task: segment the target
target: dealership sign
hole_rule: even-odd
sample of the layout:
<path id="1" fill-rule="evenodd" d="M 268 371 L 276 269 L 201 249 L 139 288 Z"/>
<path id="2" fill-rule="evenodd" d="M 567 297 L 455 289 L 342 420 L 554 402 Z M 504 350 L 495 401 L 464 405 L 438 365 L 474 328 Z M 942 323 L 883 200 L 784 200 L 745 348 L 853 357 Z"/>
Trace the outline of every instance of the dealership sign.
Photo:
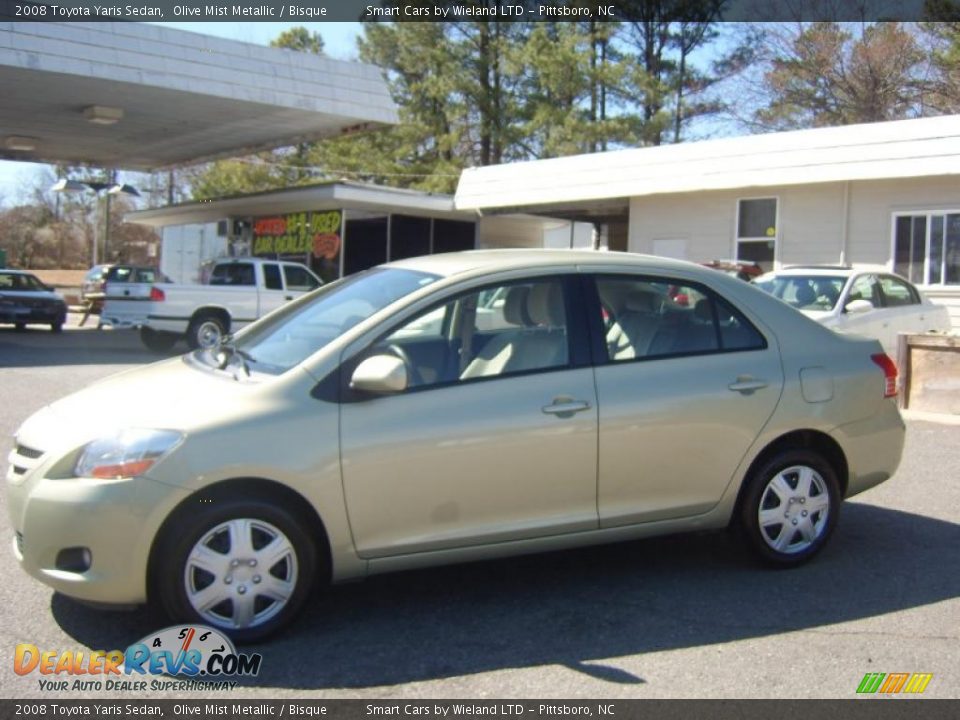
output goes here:
<path id="1" fill-rule="evenodd" d="M 253 255 L 304 255 L 311 253 L 315 256 L 333 260 L 339 253 L 341 241 L 341 210 L 318 212 L 302 212 L 257 218 L 253 224 Z"/>

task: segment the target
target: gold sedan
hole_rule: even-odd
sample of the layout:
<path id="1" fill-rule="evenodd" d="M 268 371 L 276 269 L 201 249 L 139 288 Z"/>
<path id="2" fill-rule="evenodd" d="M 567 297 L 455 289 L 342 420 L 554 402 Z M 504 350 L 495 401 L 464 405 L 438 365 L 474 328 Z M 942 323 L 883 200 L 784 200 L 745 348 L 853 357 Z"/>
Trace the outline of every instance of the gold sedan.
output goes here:
<path id="1" fill-rule="evenodd" d="M 292 620 L 315 584 L 350 580 L 383 572 L 736 524 L 757 556 L 774 565 L 797 565 L 821 551 L 837 522 L 841 501 L 890 478 L 900 461 L 905 429 L 895 404 L 896 368 L 876 341 L 839 336 L 751 285 L 692 264 L 629 254 L 564 251 L 485 251 L 429 256 L 388 264 L 325 286 L 261 319 L 212 350 L 201 350 L 116 376 L 55 403 L 28 419 L 18 432 L 6 475 L 17 559 L 27 573 L 65 594 L 100 603 L 158 602 L 173 619 L 209 624 L 242 641 L 264 637 Z"/>

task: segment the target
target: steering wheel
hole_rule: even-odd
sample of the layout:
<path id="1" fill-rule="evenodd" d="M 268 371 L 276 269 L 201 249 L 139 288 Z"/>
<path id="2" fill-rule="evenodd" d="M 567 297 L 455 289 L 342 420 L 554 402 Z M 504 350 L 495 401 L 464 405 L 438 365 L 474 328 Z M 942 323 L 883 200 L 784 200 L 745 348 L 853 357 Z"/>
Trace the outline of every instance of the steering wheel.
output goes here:
<path id="1" fill-rule="evenodd" d="M 408 386 L 416 386 L 423 385 L 424 381 L 418 368 L 412 361 L 405 349 L 399 345 L 394 343 L 387 345 L 383 350 L 394 355 L 404 362 L 408 372 L 409 380 Z"/>

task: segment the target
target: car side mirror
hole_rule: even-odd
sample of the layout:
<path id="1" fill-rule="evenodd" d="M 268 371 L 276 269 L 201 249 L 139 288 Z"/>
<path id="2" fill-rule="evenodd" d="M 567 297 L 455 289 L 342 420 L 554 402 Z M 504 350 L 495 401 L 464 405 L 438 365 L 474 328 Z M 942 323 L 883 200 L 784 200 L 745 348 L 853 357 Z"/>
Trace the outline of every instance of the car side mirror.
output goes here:
<path id="1" fill-rule="evenodd" d="M 367 358 L 360 363 L 354 371 L 351 378 L 350 387 L 354 390 L 378 394 L 393 394 L 401 392 L 407 389 L 409 381 L 408 372 L 405 362 L 397 356 L 390 354 L 378 354 Z"/>
<path id="2" fill-rule="evenodd" d="M 857 299 L 849 302 L 845 305 L 844 312 L 854 315 L 866 313 L 873 310 L 874 306 L 869 301 L 862 299 Z"/>

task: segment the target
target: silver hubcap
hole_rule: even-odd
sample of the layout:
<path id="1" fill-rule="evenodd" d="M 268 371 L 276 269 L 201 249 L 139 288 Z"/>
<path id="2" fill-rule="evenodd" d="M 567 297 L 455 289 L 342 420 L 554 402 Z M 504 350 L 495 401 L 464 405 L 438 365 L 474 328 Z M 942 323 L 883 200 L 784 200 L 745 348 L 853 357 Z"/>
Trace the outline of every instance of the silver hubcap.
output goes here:
<path id="1" fill-rule="evenodd" d="M 798 465 L 783 469 L 769 481 L 761 496 L 758 513 L 758 518 L 761 535 L 770 548 L 782 553 L 793 554 L 806 550 L 820 537 L 825 530 L 830 509 L 830 498 L 826 484 L 821 475 L 808 466 Z"/>
<path id="2" fill-rule="evenodd" d="M 278 528 L 262 520 L 250 519 L 235 519 L 215 527 L 195 544 L 186 561 L 184 579 L 187 596 L 192 607 L 201 617 L 215 625 L 240 629 L 258 626 L 278 614 L 288 602 L 296 587 L 298 570 L 296 554 L 289 540 Z"/>
<path id="3" fill-rule="evenodd" d="M 220 327 L 215 321 L 205 321 L 199 327 L 196 334 L 197 338 L 198 346 L 203 349 L 210 349 L 216 347 L 220 342 L 222 338 L 222 332 Z"/>

